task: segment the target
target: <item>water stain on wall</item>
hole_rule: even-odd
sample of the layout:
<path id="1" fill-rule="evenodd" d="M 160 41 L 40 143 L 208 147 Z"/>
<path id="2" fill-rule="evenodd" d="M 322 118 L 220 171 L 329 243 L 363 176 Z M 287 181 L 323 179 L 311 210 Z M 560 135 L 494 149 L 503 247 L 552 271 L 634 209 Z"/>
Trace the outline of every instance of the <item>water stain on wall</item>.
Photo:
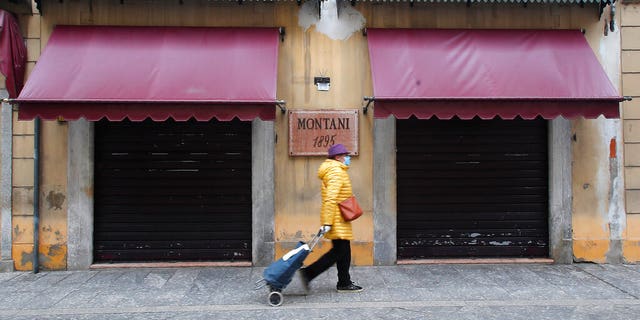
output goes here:
<path id="1" fill-rule="evenodd" d="M 19 225 L 16 225 L 14 229 L 14 233 L 13 237 L 16 238 L 20 237 L 23 232 L 25 232 L 25 230 L 23 229 L 21 230 Z"/>
<path id="2" fill-rule="evenodd" d="M 33 252 L 29 252 L 23 251 L 21 254 L 21 262 L 20 260 L 21 265 L 26 266 L 31 265 L 33 260 Z"/>
<path id="3" fill-rule="evenodd" d="M 86 188 L 82 188 L 82 190 L 85 194 L 87 197 L 92 198 L 94 193 L 93 187 L 84 187 Z"/>
<path id="4" fill-rule="evenodd" d="M 62 206 L 66 198 L 64 194 L 58 192 L 50 191 L 46 197 L 46 200 L 50 209 L 58 210 L 62 210 Z"/>
<path id="5" fill-rule="evenodd" d="M 61 245 L 51 245 L 47 253 L 47 256 L 52 257 L 62 255 L 66 254 L 65 253 L 65 249 L 64 251 Z"/>

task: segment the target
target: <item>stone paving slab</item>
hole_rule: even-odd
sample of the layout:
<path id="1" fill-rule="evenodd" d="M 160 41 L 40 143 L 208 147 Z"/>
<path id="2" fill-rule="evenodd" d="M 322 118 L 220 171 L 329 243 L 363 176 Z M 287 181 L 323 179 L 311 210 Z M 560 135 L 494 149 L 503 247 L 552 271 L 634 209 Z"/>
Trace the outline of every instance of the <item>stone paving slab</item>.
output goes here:
<path id="1" fill-rule="evenodd" d="M 268 289 L 253 290 L 255 282 L 261 278 L 264 268 L 238 267 L 153 269 L 118 269 L 29 273 L 0 273 L 0 319 L 241 319 L 470 319 L 476 320 L 507 319 L 608 319 L 640 319 L 640 267 L 635 265 L 607 265 L 585 264 L 560 265 L 527 264 L 507 265 L 410 265 L 375 267 L 352 267 L 352 279 L 366 288 L 364 292 L 353 294 L 340 294 L 335 291 L 336 271 L 334 267 L 311 282 L 311 293 L 307 295 L 296 277 L 284 291 L 284 306 L 272 307 L 267 304 Z"/>
<path id="2" fill-rule="evenodd" d="M 633 296 L 635 298 L 640 298 L 640 270 L 635 270 L 622 265 L 610 265 L 605 268 L 598 265 L 585 265 L 579 267 L 584 271 L 604 282 L 608 283 L 613 286 L 626 293 Z"/>

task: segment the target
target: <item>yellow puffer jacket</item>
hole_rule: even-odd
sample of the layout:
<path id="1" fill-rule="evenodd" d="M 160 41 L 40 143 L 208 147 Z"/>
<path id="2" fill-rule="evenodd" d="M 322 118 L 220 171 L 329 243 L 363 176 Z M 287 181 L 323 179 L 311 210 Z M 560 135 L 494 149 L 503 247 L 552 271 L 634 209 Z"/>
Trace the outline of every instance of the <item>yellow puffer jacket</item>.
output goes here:
<path id="1" fill-rule="evenodd" d="M 331 230 L 324 236 L 328 239 L 334 239 L 353 240 L 352 226 L 350 222 L 344 220 L 339 210 L 338 203 L 346 199 L 352 195 L 352 188 L 350 179 L 347 173 L 348 167 L 339 161 L 331 159 L 327 159 L 321 165 L 318 170 L 318 176 L 322 181 L 322 187 L 321 192 L 322 196 L 321 221 L 322 225 L 331 225 Z"/>

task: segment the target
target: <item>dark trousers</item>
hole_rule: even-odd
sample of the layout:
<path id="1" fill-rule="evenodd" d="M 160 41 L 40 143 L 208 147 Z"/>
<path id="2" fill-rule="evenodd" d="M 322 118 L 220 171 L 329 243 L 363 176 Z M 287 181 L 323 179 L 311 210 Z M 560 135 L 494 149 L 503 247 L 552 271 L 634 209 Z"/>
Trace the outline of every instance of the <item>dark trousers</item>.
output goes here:
<path id="1" fill-rule="evenodd" d="M 334 264 L 336 264 L 338 272 L 338 286 L 347 285 L 351 283 L 349 271 L 351 260 L 350 240 L 332 240 L 332 248 L 315 262 L 304 269 L 305 277 L 310 281 L 328 269 Z"/>

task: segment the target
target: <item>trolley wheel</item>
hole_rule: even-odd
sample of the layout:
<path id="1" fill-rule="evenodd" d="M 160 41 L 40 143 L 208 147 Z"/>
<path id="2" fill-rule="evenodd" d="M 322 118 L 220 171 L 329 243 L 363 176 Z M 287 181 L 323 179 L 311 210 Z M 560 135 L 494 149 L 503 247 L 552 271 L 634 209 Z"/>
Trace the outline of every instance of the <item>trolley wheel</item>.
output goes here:
<path id="1" fill-rule="evenodd" d="M 269 293 L 268 298 L 268 302 L 270 306 L 276 307 L 282 305 L 283 301 L 283 296 L 281 292 L 277 291 L 273 291 Z"/>

